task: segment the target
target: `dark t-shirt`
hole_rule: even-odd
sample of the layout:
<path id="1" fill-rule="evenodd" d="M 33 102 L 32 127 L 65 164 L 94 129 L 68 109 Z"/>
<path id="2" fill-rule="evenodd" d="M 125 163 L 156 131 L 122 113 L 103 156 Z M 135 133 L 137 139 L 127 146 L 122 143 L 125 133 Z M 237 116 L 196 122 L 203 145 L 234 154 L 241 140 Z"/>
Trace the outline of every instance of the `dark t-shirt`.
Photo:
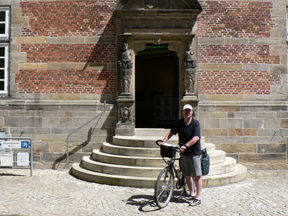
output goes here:
<path id="1" fill-rule="evenodd" d="M 185 144 L 189 141 L 195 136 L 197 136 L 200 138 L 201 138 L 201 134 L 200 125 L 198 121 L 195 119 L 193 117 L 191 123 L 186 126 L 184 119 L 185 118 L 178 120 L 171 130 L 171 131 L 174 135 L 178 134 L 179 139 L 179 143 Z M 195 144 L 191 146 L 182 153 L 182 154 L 187 155 L 201 155 L 201 148 L 200 139 Z"/>

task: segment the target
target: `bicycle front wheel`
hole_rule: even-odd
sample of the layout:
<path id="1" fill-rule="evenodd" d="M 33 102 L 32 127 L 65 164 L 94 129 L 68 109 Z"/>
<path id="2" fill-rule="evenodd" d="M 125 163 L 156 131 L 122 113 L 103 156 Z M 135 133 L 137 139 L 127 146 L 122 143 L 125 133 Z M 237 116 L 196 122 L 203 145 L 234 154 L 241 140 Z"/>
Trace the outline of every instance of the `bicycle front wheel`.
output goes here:
<path id="1" fill-rule="evenodd" d="M 172 170 L 168 167 L 167 167 L 161 171 L 157 179 L 155 186 L 154 194 L 154 198 L 156 203 L 159 208 L 164 208 L 170 201 L 173 193 L 174 185 L 174 175 Z"/>

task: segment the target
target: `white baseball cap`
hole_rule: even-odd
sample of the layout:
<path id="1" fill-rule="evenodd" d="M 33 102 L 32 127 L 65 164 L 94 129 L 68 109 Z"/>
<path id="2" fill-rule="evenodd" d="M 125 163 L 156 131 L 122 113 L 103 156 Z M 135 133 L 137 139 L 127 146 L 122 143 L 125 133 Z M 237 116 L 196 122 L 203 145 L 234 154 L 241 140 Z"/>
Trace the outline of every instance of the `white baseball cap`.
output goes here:
<path id="1" fill-rule="evenodd" d="M 188 109 L 192 110 L 193 112 L 193 109 L 191 105 L 187 104 L 183 106 L 183 110 Z"/>

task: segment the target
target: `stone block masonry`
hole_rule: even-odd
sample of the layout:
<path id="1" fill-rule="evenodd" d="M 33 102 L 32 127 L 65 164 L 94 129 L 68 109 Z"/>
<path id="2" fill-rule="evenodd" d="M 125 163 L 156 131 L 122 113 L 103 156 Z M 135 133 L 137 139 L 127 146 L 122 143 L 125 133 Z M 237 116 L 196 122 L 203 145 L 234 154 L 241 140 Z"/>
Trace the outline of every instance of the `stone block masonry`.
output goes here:
<path id="1" fill-rule="evenodd" d="M 0 131 L 4 131 L 7 136 L 17 136 L 31 137 L 34 144 L 34 168 L 64 168 L 66 165 L 67 139 L 67 135 L 94 117 L 101 113 L 104 109 L 104 104 L 93 101 L 55 101 L 46 100 L 46 103 L 26 101 L 20 102 L 11 101 L 0 104 L 0 110 L 6 109 L 2 119 L 0 118 Z M 113 105 L 106 103 L 106 112 L 100 117 L 96 119 L 72 135 L 69 140 L 69 151 L 72 155 L 68 158 L 70 162 L 79 162 L 84 155 L 90 155 L 92 150 L 100 148 L 103 142 L 111 142 L 114 131 L 114 126 L 116 123 L 116 114 Z"/>
<path id="2" fill-rule="evenodd" d="M 276 104 L 264 102 L 220 102 L 205 102 L 199 104 L 198 109 L 198 114 L 200 121 L 203 136 L 205 136 L 206 142 L 210 142 L 216 144 L 217 148 L 226 152 L 228 156 L 234 157 L 239 163 L 242 163 L 250 169 L 287 169 L 287 140 L 288 128 L 287 124 L 288 119 L 287 110 L 288 109 L 287 102 L 278 103 Z"/>

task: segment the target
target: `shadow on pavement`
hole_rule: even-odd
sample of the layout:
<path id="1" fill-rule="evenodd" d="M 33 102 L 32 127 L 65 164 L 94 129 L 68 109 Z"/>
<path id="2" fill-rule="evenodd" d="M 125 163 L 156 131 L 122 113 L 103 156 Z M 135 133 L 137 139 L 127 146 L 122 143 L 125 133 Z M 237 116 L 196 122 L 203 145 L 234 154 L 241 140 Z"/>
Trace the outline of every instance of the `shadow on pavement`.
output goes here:
<path id="1" fill-rule="evenodd" d="M 139 211 L 144 212 L 151 212 L 160 210 L 160 209 L 156 204 L 154 200 L 154 196 L 148 195 L 135 195 L 133 196 L 132 196 L 127 200 L 126 201 L 128 205 L 139 206 Z M 185 203 L 189 204 L 190 203 L 189 200 L 185 199 L 185 197 L 181 196 L 181 192 L 177 191 L 175 191 L 170 201 L 172 203 Z"/>

